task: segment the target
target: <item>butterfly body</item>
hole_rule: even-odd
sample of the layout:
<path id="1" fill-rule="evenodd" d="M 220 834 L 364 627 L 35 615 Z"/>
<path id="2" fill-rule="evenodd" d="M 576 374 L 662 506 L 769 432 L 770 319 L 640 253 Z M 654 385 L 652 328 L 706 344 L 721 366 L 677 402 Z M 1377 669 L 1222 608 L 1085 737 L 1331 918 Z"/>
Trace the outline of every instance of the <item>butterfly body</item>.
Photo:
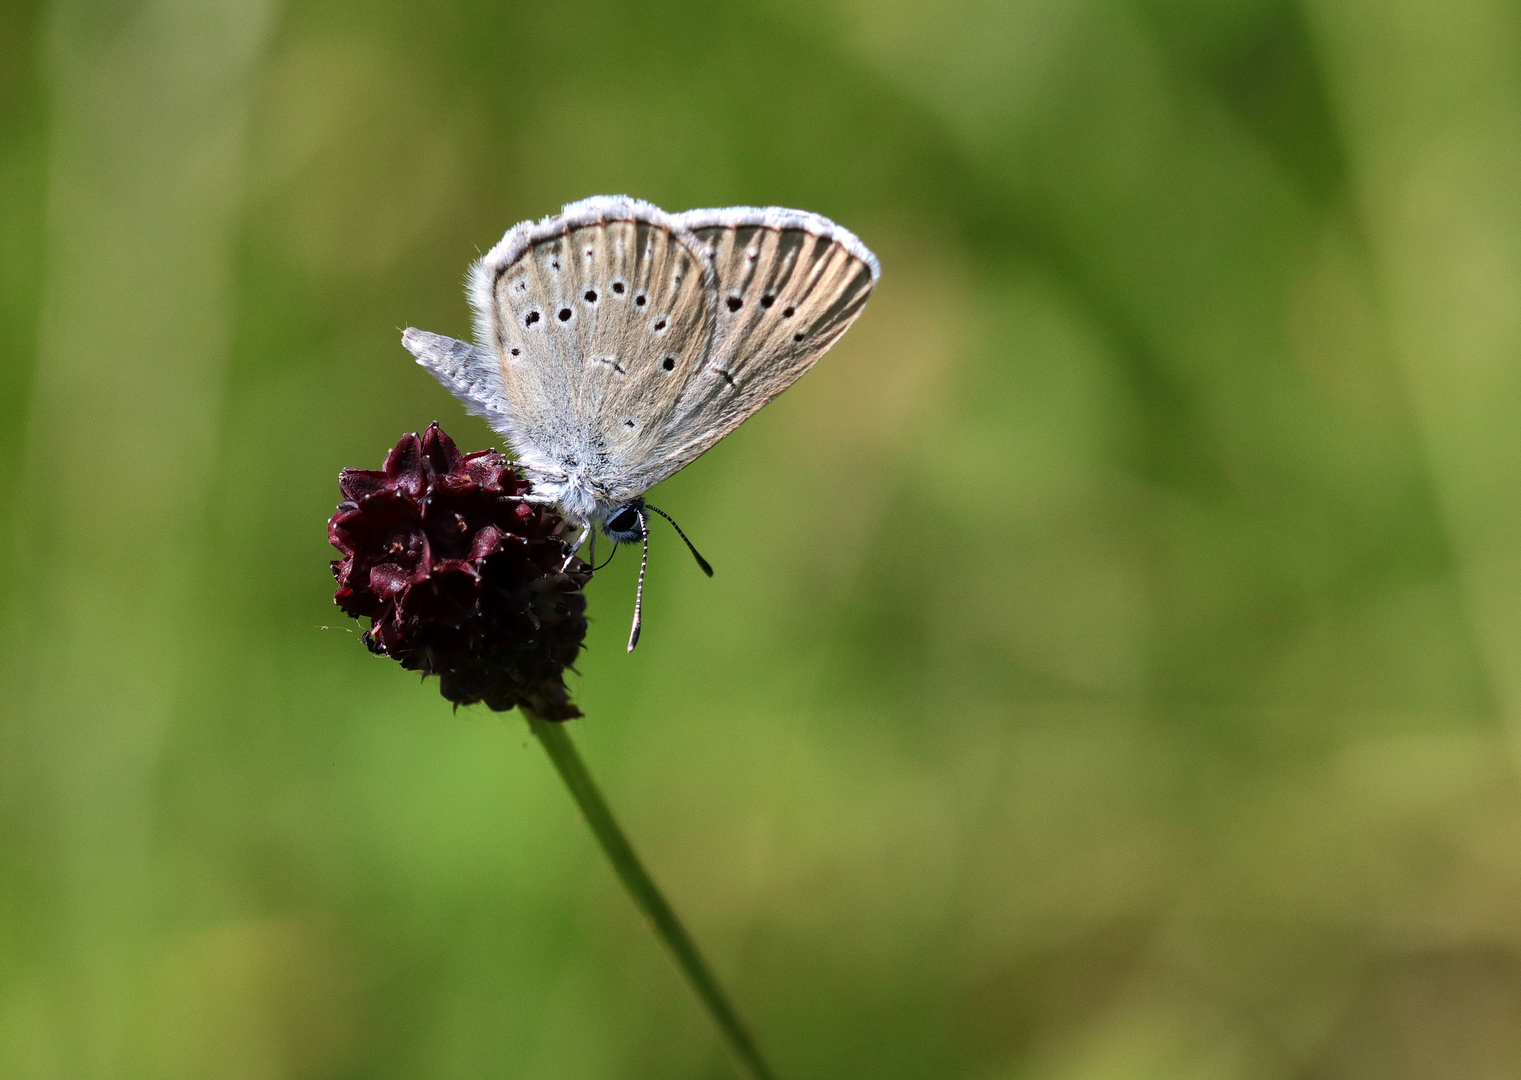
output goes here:
<path id="1" fill-rule="evenodd" d="M 564 516 L 585 528 L 602 527 L 638 503 L 647 490 L 685 466 L 801 376 L 851 324 L 866 302 L 880 273 L 877 260 L 854 235 L 818 215 L 786 209 L 739 207 L 671 214 L 638 199 L 602 196 L 567 205 L 559 215 L 516 226 L 470 270 L 468 293 L 475 320 L 475 345 L 409 328 L 403 343 L 447 388 L 509 440 L 537 495 L 556 504 Z"/>

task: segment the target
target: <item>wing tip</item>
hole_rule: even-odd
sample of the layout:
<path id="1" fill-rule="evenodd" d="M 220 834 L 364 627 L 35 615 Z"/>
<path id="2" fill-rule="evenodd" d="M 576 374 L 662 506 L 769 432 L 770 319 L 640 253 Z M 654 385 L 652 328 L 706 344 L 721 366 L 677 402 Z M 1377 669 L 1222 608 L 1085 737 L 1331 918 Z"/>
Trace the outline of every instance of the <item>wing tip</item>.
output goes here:
<path id="1" fill-rule="evenodd" d="M 673 216 L 687 230 L 714 227 L 757 226 L 778 229 L 801 229 L 837 242 L 870 269 L 873 287 L 880 278 L 880 263 L 876 255 L 851 231 L 822 215 L 808 211 L 775 206 L 767 207 L 736 206 L 730 207 L 692 210 Z"/>
<path id="2" fill-rule="evenodd" d="M 476 317 L 477 333 L 489 336 L 491 296 L 496 274 L 515 262 L 534 244 L 577 228 L 609 221 L 642 221 L 678 229 L 673 217 L 655 204 L 626 195 L 598 195 L 564 205 L 559 213 L 520 222 L 508 229 L 499 242 L 469 268 L 466 285 L 467 295 Z"/>
<path id="3" fill-rule="evenodd" d="M 755 225 L 778 229 L 798 228 L 840 243 L 848 253 L 869 267 L 873 289 L 881 277 L 879 258 L 851 231 L 823 216 L 812 212 L 781 207 L 740 206 L 692 210 L 672 215 L 650 202 L 626 195 L 598 195 L 565 204 L 559 213 L 518 223 L 506 231 L 501 240 L 468 269 L 466 291 L 475 317 L 478 340 L 484 343 L 490 338 L 492 291 L 497 273 L 518 260 L 531 245 L 579 227 L 609 221 L 645 221 L 688 236 L 697 228 Z"/>
<path id="4" fill-rule="evenodd" d="M 818 213 L 776 206 L 766 207 L 740 206 L 691 210 L 672 215 L 651 202 L 625 195 L 596 195 L 565 204 L 559 213 L 518 223 L 506 231 L 501 240 L 471 267 L 472 287 L 482 275 L 511 264 L 532 244 L 577 227 L 608 221 L 639 220 L 687 231 L 700 227 L 757 225 L 776 229 L 799 228 L 836 240 L 871 269 L 874 283 L 880 276 L 880 263 L 875 254 L 851 231 Z"/>
<path id="5" fill-rule="evenodd" d="M 590 197 L 564 205 L 560 212 L 536 220 L 525 220 L 509 228 L 498 243 L 475 263 L 475 267 L 498 268 L 511 264 L 532 244 L 576 228 L 608 221 L 640 220 L 660 224 L 669 224 L 673 217 L 652 203 L 625 195 L 603 195 Z"/>
<path id="6" fill-rule="evenodd" d="M 407 327 L 402 333 L 401 339 L 404 347 L 416 357 L 420 355 L 420 351 L 424 349 L 429 338 L 435 336 L 414 327 Z"/>

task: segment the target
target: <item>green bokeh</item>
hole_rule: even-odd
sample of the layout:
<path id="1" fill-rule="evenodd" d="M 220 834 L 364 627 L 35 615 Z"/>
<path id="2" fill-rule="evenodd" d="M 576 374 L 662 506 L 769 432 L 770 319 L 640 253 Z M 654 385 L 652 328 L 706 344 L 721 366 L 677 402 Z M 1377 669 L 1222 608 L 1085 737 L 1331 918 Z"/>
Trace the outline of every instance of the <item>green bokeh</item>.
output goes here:
<path id="1" fill-rule="evenodd" d="M 672 210 L 743 203 L 804 206 L 852 228 L 882 257 L 883 283 L 861 320 L 813 374 L 658 492 L 718 569 L 708 582 L 669 535 L 656 535 L 641 649 L 624 654 L 636 560 L 623 557 L 595 581 L 574 733 L 627 827 L 788 1080 L 1385 1080 L 1521 1076 L 1521 13 L 1504 0 L 732 0 L 727 4 L 9 0 L 0 10 L 0 823 L 0 1078 L 22 1080 L 704 1078 L 734 1075 L 705 1018 L 614 881 L 520 717 L 449 709 L 433 686 L 369 655 L 332 603 L 325 530 L 341 466 L 374 467 L 398 436 L 438 418 L 468 449 L 498 443 L 400 349 L 401 326 L 465 336 L 464 267 L 514 223 L 591 194 L 629 192 Z"/>

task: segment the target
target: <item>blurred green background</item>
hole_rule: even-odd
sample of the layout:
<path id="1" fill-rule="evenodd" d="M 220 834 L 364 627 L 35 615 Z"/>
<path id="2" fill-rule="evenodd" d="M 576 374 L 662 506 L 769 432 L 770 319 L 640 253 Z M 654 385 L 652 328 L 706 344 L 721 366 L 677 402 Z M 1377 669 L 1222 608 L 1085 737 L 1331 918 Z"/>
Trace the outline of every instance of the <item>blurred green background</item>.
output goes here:
<path id="1" fill-rule="evenodd" d="M 709 583 L 671 535 L 656 535 L 642 647 L 625 656 L 635 558 L 598 575 L 573 732 L 640 847 L 787 1078 L 1098 1080 L 1521 1077 L 1521 11 L 1512 0 L 772 0 L 513 3 L 478 0 L 4 0 L 0 23 L 0 1075 L 6 1079 L 721 1078 L 735 1075 L 705 1018 L 622 893 L 519 717 L 449 709 L 435 687 L 369 655 L 332 602 L 325 531 L 340 466 L 376 467 L 397 436 L 439 418 L 467 449 L 501 443 L 418 368 L 398 343 L 404 325 L 467 336 L 463 272 L 510 225 L 590 194 L 630 192 L 672 210 L 740 203 L 804 206 L 853 228 L 881 257 L 885 276 L 863 318 L 813 374 L 657 493 L 718 568 Z"/>

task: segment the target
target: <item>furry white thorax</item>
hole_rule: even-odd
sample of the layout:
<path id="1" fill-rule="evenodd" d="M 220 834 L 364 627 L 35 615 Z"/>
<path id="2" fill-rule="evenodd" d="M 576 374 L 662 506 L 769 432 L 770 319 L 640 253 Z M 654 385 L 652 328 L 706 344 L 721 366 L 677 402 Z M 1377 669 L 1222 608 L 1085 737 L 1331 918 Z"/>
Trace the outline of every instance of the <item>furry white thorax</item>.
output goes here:
<path id="1" fill-rule="evenodd" d="M 577 527 L 600 524 L 623 508 L 626 502 L 609 499 L 595 488 L 585 476 L 577 474 L 549 476 L 537 473 L 530 468 L 528 472 L 533 485 L 533 493 L 552 501 L 567 520 Z"/>

